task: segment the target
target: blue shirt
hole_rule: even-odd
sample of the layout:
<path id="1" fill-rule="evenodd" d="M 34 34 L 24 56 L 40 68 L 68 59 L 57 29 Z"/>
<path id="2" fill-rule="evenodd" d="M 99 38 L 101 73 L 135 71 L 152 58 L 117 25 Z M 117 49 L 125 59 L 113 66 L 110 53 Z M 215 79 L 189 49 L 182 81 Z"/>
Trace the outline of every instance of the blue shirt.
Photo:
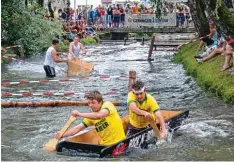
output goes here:
<path id="1" fill-rule="evenodd" d="M 72 39 L 73 40 L 75 36 L 75 34 L 74 33 L 70 33 L 69 35 L 69 39 Z"/>

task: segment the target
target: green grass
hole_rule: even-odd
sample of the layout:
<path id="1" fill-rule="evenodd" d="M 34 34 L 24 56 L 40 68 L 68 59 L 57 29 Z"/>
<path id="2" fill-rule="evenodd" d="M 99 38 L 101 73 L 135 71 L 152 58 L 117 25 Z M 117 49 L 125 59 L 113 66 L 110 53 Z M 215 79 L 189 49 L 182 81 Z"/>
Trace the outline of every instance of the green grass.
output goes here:
<path id="1" fill-rule="evenodd" d="M 174 60 L 176 63 L 180 63 L 184 65 L 184 69 L 186 70 L 187 74 L 192 76 L 196 79 L 196 83 L 202 88 L 208 91 L 212 92 L 216 95 L 221 97 L 224 102 L 234 104 L 234 75 L 230 75 L 231 71 L 229 70 L 224 71 L 226 72 L 220 72 L 220 70 L 224 62 L 224 56 L 218 56 L 206 62 L 201 64 L 197 63 L 194 57 L 196 55 L 198 46 L 198 42 L 194 42 L 196 43 L 190 43 L 181 47 L 179 51 L 174 56 Z"/>

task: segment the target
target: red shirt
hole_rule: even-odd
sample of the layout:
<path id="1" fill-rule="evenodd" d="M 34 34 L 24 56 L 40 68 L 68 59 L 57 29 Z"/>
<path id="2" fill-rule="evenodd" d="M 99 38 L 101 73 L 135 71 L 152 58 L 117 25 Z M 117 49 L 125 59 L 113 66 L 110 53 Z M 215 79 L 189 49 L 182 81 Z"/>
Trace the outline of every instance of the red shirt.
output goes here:
<path id="1" fill-rule="evenodd" d="M 78 25 L 74 25 L 74 27 L 73 25 L 71 29 L 73 30 L 76 29 L 78 33 L 79 32 L 83 29 Z"/>
<path id="2" fill-rule="evenodd" d="M 105 15 L 105 10 L 102 9 L 101 11 L 101 15 Z"/>

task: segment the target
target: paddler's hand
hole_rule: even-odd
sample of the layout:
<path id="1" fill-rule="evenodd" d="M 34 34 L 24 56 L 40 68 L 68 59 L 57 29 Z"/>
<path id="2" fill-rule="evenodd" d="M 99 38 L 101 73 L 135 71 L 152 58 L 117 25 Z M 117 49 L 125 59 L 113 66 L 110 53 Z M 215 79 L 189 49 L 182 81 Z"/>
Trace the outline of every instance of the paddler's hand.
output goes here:
<path id="1" fill-rule="evenodd" d="M 71 112 L 71 115 L 75 117 L 79 117 L 80 112 L 77 110 L 75 110 Z"/>
<path id="2" fill-rule="evenodd" d="M 85 55 L 86 55 L 86 52 L 83 52 L 80 54 Z"/>
<path id="3" fill-rule="evenodd" d="M 145 112 L 144 115 L 145 119 L 149 121 L 153 120 L 152 116 L 149 112 Z"/>
<path id="4" fill-rule="evenodd" d="M 59 139 L 60 133 L 60 132 L 59 130 L 56 134 L 55 138 Z"/>
<path id="5" fill-rule="evenodd" d="M 74 61 L 76 60 L 76 57 L 74 55 L 71 60 Z"/>
<path id="6" fill-rule="evenodd" d="M 68 59 L 64 59 L 61 61 L 65 62 L 68 62 Z"/>

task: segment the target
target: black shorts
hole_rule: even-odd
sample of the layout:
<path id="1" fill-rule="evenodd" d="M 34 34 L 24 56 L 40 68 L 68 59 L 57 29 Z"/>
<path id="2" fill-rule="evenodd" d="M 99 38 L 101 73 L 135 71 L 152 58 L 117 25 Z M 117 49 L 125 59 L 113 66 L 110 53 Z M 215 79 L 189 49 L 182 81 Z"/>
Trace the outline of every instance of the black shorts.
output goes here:
<path id="1" fill-rule="evenodd" d="M 126 135 L 127 137 L 132 136 L 132 135 L 137 133 L 147 128 L 148 127 L 142 128 L 136 128 L 129 123 L 128 126 Z"/>
<path id="2" fill-rule="evenodd" d="M 211 45 L 215 42 L 207 36 L 205 38 L 204 36 L 201 40 L 207 44 L 207 46 Z"/>
<path id="3" fill-rule="evenodd" d="M 148 148 L 147 135 L 148 137 L 147 132 L 143 137 L 141 136 L 134 144 L 135 146 L 140 147 L 143 149 L 147 149 Z M 132 135 L 137 133 L 147 128 L 148 127 L 142 128 L 136 128 L 129 123 L 128 125 L 127 134 L 126 132 L 126 137 L 132 136 Z"/>
<path id="4" fill-rule="evenodd" d="M 44 65 L 44 69 L 46 73 L 46 76 L 49 77 L 56 77 L 55 70 L 54 68 L 48 65 Z"/>

